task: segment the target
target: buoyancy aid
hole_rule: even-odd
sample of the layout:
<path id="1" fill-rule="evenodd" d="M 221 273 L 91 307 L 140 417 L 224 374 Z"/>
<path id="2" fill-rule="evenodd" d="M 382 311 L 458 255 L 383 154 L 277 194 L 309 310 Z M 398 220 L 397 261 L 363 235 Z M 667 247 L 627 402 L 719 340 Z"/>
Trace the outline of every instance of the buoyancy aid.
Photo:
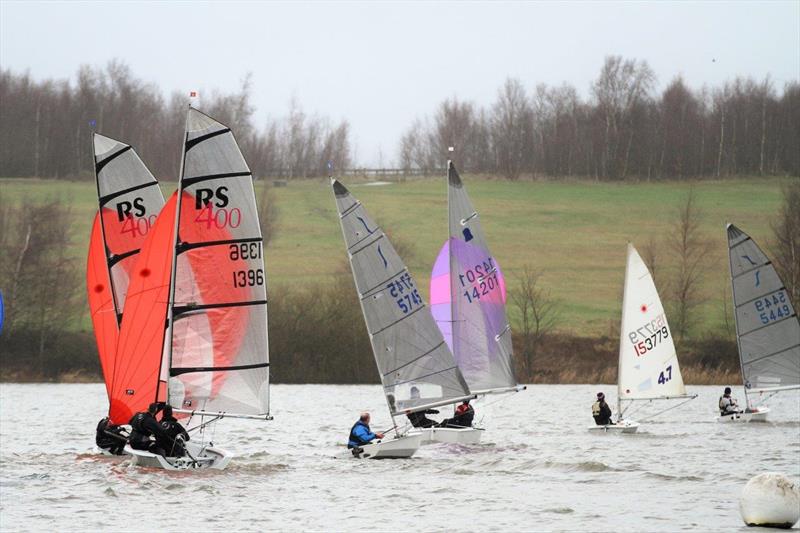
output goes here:
<path id="1" fill-rule="evenodd" d="M 359 426 L 363 426 L 368 431 L 366 432 L 371 433 L 369 426 L 365 423 L 359 420 L 352 426 L 349 437 L 348 447 L 358 447 L 363 446 L 370 443 L 368 441 L 364 441 L 360 436 L 356 434 L 356 430 Z"/>
<path id="2" fill-rule="evenodd" d="M 596 417 L 600 416 L 601 412 L 601 405 L 600 401 L 597 401 L 593 403 L 592 408 L 592 414 L 595 418 Z"/>

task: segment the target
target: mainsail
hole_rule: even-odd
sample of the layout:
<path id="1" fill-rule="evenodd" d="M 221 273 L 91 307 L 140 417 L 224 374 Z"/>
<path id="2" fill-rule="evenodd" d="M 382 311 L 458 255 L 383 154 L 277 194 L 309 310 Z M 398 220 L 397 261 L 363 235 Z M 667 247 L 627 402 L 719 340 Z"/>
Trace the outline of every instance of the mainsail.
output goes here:
<path id="1" fill-rule="evenodd" d="M 800 323 L 788 293 L 771 262 L 755 242 L 748 235 L 732 224 L 727 224 L 727 231 L 733 299 L 735 308 L 735 319 L 741 367 L 746 392 L 765 392 L 800 388 Z"/>
<path id="2" fill-rule="evenodd" d="M 341 183 L 332 179 L 332 186 L 355 283 L 384 390 L 392 416 L 456 402 L 471 397 L 467 384 L 406 267 L 381 229 L 369 216 L 364 208 Z"/>
<path id="3" fill-rule="evenodd" d="M 269 405 L 266 275 L 263 258 L 263 246 L 251 174 L 230 129 L 194 109 L 189 109 L 179 190 L 163 210 L 136 266 L 137 284 L 132 284 L 124 314 L 119 352 L 131 370 L 121 375 L 114 387 L 128 396 L 143 394 L 140 405 L 156 400 L 166 400 L 177 409 L 206 413 L 224 413 L 228 416 L 268 417 Z M 129 407 L 136 403 L 127 398 Z"/>
<path id="4" fill-rule="evenodd" d="M 99 208 L 93 223 L 87 262 L 87 292 L 100 361 L 109 397 L 111 393 L 111 382 L 122 313 L 134 262 L 164 203 L 163 196 L 156 180 L 131 146 L 98 134 L 93 134 L 93 149 Z"/>
<path id="5" fill-rule="evenodd" d="M 634 247 L 628 243 L 621 326 L 618 373 L 618 400 L 662 399 L 687 397 L 686 390 L 681 374 L 671 332 L 651 274 Z"/>
<path id="6" fill-rule="evenodd" d="M 448 162 L 449 239 L 444 244 L 433 267 L 430 284 L 431 312 L 472 392 L 476 394 L 515 390 L 517 383 L 513 367 L 513 355 L 511 331 L 505 312 L 506 296 L 505 281 L 498 263 L 489 250 L 478 215 L 452 162 Z"/>

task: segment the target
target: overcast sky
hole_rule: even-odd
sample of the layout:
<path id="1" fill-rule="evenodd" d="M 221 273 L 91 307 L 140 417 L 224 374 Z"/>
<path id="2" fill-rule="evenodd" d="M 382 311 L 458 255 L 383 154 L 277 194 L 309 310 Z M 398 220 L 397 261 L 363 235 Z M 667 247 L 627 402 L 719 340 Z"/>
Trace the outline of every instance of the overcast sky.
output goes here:
<path id="1" fill-rule="evenodd" d="M 531 89 L 538 83 L 558 84 L 568 80 L 585 95 L 608 54 L 648 60 L 657 75 L 660 89 L 679 73 L 693 86 L 716 85 L 739 74 L 761 78 L 770 73 L 777 86 L 800 78 L 800 1 L 732 2 L 471 2 L 291 2 L 14 2 L 0 0 L 0 65 L 18 72 L 28 70 L 36 78 L 73 78 L 80 63 L 103 67 L 112 57 L 124 60 L 139 78 L 156 83 L 165 91 L 236 91 L 247 71 L 253 73 L 253 95 L 259 126 L 268 118 L 284 115 L 294 95 L 307 111 L 350 121 L 360 163 L 377 164 L 381 152 L 384 165 L 396 159 L 398 139 L 415 116 L 430 114 L 441 100 L 453 96 L 489 105 L 506 76 L 518 77 Z"/>

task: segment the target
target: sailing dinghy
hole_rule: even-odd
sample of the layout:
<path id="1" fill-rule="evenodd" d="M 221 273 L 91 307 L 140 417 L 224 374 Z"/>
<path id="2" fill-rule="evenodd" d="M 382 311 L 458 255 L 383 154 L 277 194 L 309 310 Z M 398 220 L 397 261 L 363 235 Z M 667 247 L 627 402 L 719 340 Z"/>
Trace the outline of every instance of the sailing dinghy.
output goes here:
<path id="1" fill-rule="evenodd" d="M 110 405 L 113 372 L 122 313 L 132 273 L 134 262 L 164 203 L 163 196 L 156 180 L 131 146 L 105 136 L 94 133 L 93 138 L 93 157 L 99 208 L 94 220 L 90 240 L 87 262 L 87 292 L 99 358 Z M 120 438 L 119 434 L 105 431 L 110 438 Z M 110 453 L 103 449 L 97 449 L 101 453 Z"/>
<path id="2" fill-rule="evenodd" d="M 689 400 L 697 396 L 687 394 L 680 370 L 672 335 L 663 307 L 650 272 L 633 245 L 628 243 L 622 311 L 618 369 L 617 420 L 615 424 L 590 426 L 589 430 L 595 432 L 609 432 L 636 433 L 639 423 L 624 418 L 625 411 L 636 401 L 645 401 L 682 399 Z"/>
<path id="3" fill-rule="evenodd" d="M 730 271 L 739 357 L 746 401 L 746 408 L 743 412 L 716 417 L 720 422 L 765 422 L 770 408 L 759 405 L 773 395 L 783 391 L 800 388 L 800 323 L 787 291 L 774 266 L 753 239 L 733 224 L 728 224 L 726 228 L 729 250 Z"/>
<path id="4" fill-rule="evenodd" d="M 331 179 L 332 187 L 355 284 L 390 414 L 392 418 L 440 406 L 454 404 L 473 397 L 441 333 L 435 323 L 408 270 L 382 230 L 370 217 L 362 205 L 340 182 Z M 407 458 L 415 453 L 423 438 L 420 432 L 402 434 L 394 423 L 394 436 L 363 447 L 355 456 L 375 458 Z"/>
<path id="5" fill-rule="evenodd" d="M 448 161 L 448 211 L 449 237 L 441 249 L 433 268 L 430 283 L 431 312 L 472 393 L 479 396 L 520 391 L 526 388 L 517 384 L 513 365 L 513 353 L 511 329 L 506 316 L 506 284 L 499 265 L 489 250 L 478 215 L 471 202 L 464 185 L 452 161 Z M 480 442 L 482 428 L 430 428 L 421 430 L 425 437 L 423 442 L 454 442 L 472 444 Z"/>
<path id="6" fill-rule="evenodd" d="M 187 457 L 165 457 L 127 447 L 134 464 L 174 470 L 193 468 L 224 469 L 233 455 L 204 440 L 204 430 L 212 423 L 226 417 L 269 420 L 269 399 L 266 276 L 264 266 L 262 237 L 257 214 L 252 175 L 229 128 L 190 107 L 187 118 L 179 189 L 167 202 L 145 242 L 136 265 L 124 310 L 112 387 L 111 421 L 127 422 L 134 413 L 145 410 L 151 401 L 168 402 L 176 412 L 189 416 L 181 421 L 190 433 L 197 432 L 187 444 Z M 197 416 L 197 426 L 188 427 Z"/>

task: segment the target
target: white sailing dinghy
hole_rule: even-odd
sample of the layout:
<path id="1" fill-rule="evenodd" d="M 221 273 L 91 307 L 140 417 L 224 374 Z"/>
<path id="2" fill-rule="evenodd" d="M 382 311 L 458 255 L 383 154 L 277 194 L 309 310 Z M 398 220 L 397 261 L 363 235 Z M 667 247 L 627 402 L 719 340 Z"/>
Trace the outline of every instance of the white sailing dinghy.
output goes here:
<path id="1" fill-rule="evenodd" d="M 140 253 L 125 305 L 112 388 L 112 410 L 119 409 L 121 418 L 129 417 L 156 401 L 167 401 L 178 414 L 189 415 L 184 424 L 199 416 L 198 431 L 187 444 L 187 457 L 165 457 L 127 447 L 134 464 L 168 469 L 207 468 L 224 469 L 233 455 L 204 441 L 204 429 L 212 422 L 229 417 L 269 420 L 269 393 L 266 279 L 263 256 L 263 246 L 251 174 L 230 129 L 191 107 L 187 117 L 181 174 L 178 190 L 164 207 Z"/>
<path id="2" fill-rule="evenodd" d="M 430 283 L 431 311 L 472 393 L 478 396 L 524 390 L 517 382 L 513 366 L 513 353 L 511 329 L 506 316 L 506 284 L 498 262 L 490 252 L 477 212 L 473 206 L 462 181 L 452 161 L 448 161 L 448 213 L 449 237 L 441 249 L 433 268 Z M 479 442 L 483 429 L 470 427 L 466 428 L 430 428 L 421 430 L 425 437 L 423 442 L 454 442 L 472 444 Z"/>
<path id="3" fill-rule="evenodd" d="M 454 404 L 473 397 L 444 339 L 418 290 L 411 275 L 382 230 L 369 216 L 364 208 L 340 182 L 331 179 L 332 186 L 355 284 L 390 413 L 392 418 L 440 406 Z M 376 458 L 403 458 L 413 456 L 422 441 L 421 433 L 402 435 L 394 423 L 394 437 L 365 446 L 354 456 Z"/>
<path id="4" fill-rule="evenodd" d="M 680 370 L 672 335 L 663 307 L 650 272 L 633 245 L 628 243 L 622 311 L 618 369 L 617 420 L 615 424 L 590 426 L 589 430 L 595 432 L 609 432 L 636 433 L 639 423 L 624 418 L 625 411 L 636 401 L 645 401 L 683 399 L 690 400 L 697 396 L 687 394 Z"/>
<path id="5" fill-rule="evenodd" d="M 98 199 L 98 208 L 92 229 L 87 260 L 87 294 L 97 347 L 110 407 L 112 378 L 123 308 L 134 264 L 141 247 L 164 203 L 163 196 L 156 180 L 131 146 L 105 136 L 95 133 L 92 140 L 94 167 Z M 109 442 L 124 441 L 122 433 L 99 428 Z M 128 419 L 116 419 L 109 413 L 109 423 L 114 426 L 122 426 L 128 423 Z M 110 454 L 110 450 L 97 447 L 99 453 Z"/>
<path id="6" fill-rule="evenodd" d="M 726 226 L 729 250 L 730 271 L 739 357 L 746 400 L 746 409 L 740 413 L 718 416 L 716 420 L 724 422 L 765 422 L 770 410 L 760 404 L 776 393 L 800 388 L 800 323 L 788 293 L 771 262 L 752 238 L 731 223 Z"/>

